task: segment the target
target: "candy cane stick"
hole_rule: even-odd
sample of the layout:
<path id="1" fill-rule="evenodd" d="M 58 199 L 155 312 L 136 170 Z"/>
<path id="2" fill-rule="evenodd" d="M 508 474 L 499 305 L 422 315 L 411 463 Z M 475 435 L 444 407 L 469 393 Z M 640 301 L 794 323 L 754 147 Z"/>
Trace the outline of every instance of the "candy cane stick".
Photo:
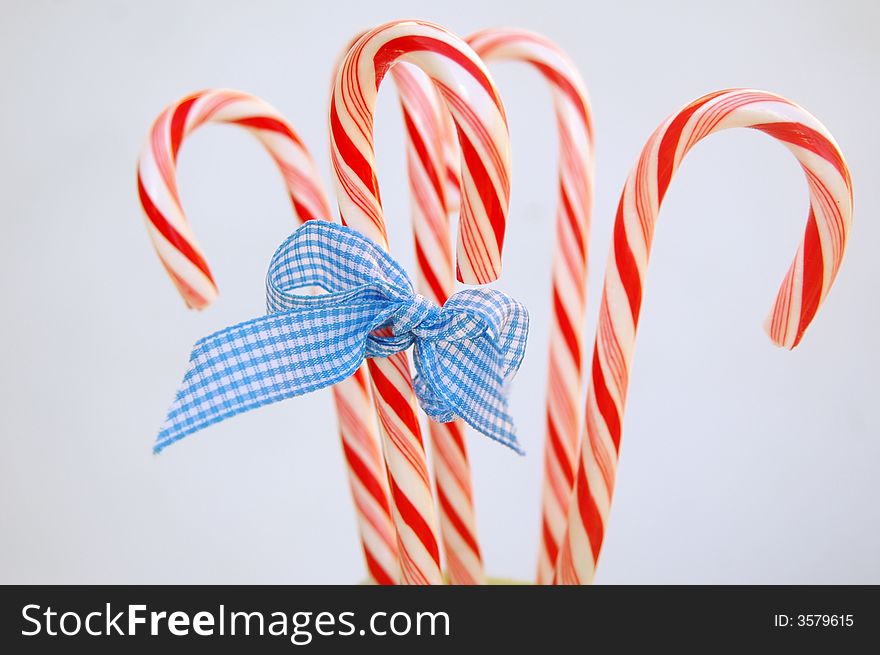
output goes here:
<path id="1" fill-rule="evenodd" d="M 177 186 L 176 169 L 178 152 L 185 137 L 202 125 L 212 122 L 234 124 L 245 128 L 263 144 L 281 171 L 291 198 L 298 224 L 314 218 L 330 219 L 331 213 L 311 157 L 300 139 L 278 111 L 258 98 L 241 92 L 225 90 L 206 90 L 183 98 L 165 109 L 154 123 L 138 164 L 138 189 L 150 236 L 164 266 L 189 307 L 202 309 L 217 297 L 217 288 L 184 213 Z M 339 427 L 368 571 L 374 582 L 391 584 L 399 577 L 395 536 L 390 511 L 384 467 L 378 448 L 377 424 L 369 393 L 366 373 L 361 369 L 355 376 L 334 388 L 333 393 L 339 419 Z"/>
<path id="2" fill-rule="evenodd" d="M 612 249 L 607 267 L 587 401 L 585 434 L 566 536 L 557 568 L 557 582 L 572 584 L 591 582 L 606 528 L 615 477 L 629 373 L 650 250 L 658 212 L 672 176 L 689 150 L 701 139 L 724 128 L 747 127 L 761 131 L 781 141 L 801 163 L 809 186 L 810 206 L 805 235 L 779 291 L 765 328 L 775 344 L 790 349 L 797 345 L 831 287 L 840 265 L 852 219 L 852 186 L 849 170 L 833 137 L 817 119 L 801 107 L 777 95 L 759 91 L 738 89 L 713 93 L 700 98 L 669 118 L 649 139 L 625 185 L 615 221 Z"/>
<path id="3" fill-rule="evenodd" d="M 509 151 L 506 121 L 499 97 L 479 57 L 462 41 L 439 26 L 424 22 L 399 21 L 376 28 L 360 39 L 346 56 L 337 77 L 330 109 L 332 157 L 343 221 L 387 247 L 387 237 L 376 177 L 372 135 L 373 117 L 378 87 L 388 69 L 398 62 L 408 62 L 421 68 L 430 78 L 455 120 L 462 152 L 463 190 L 456 274 L 465 283 L 484 283 L 498 278 L 509 194 Z M 434 511 L 422 439 L 416 415 L 410 373 L 405 357 L 370 360 L 370 371 L 380 420 L 398 535 L 403 581 L 413 583 L 441 583 Z"/>
<path id="4" fill-rule="evenodd" d="M 559 546 L 567 523 L 567 512 L 574 480 L 581 415 L 583 333 L 585 328 L 587 256 L 593 181 L 593 145 L 592 122 L 585 85 L 573 62 L 554 44 L 542 36 L 524 30 L 508 29 L 488 29 L 469 36 L 467 41 L 485 61 L 516 61 L 531 65 L 550 83 L 559 137 L 559 195 L 552 291 L 553 303 L 546 414 L 545 469 L 541 539 L 537 581 L 542 584 L 551 582 Z M 457 205 L 457 148 L 447 115 L 442 117 L 439 125 L 429 96 L 417 84 L 422 75 L 399 85 L 404 106 L 410 155 L 410 182 L 416 221 L 416 244 L 424 280 L 444 280 L 452 254 L 436 236 L 448 233 L 448 213 Z M 456 499 L 456 503 L 447 503 L 448 515 L 441 510 L 441 526 L 450 565 L 450 577 L 456 582 L 452 557 L 471 564 L 470 570 L 461 565 L 463 576 L 474 578 L 482 574 L 477 546 L 469 467 L 460 425 L 430 425 L 434 451 L 445 455 L 434 459 L 438 496 Z M 429 181 L 442 186 L 447 211 L 440 213 Z M 439 158 L 431 149 L 439 132 L 446 147 Z M 436 298 L 452 289 L 430 285 Z M 431 247 L 421 246 L 422 237 Z"/>

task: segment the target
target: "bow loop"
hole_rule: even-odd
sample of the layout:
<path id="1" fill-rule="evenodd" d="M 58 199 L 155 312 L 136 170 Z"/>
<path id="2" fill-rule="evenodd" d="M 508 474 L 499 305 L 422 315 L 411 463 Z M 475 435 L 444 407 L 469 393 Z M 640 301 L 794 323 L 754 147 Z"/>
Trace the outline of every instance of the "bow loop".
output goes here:
<path id="1" fill-rule="evenodd" d="M 275 313 L 301 308 L 340 306 L 355 300 L 380 303 L 406 303 L 415 295 L 411 281 L 403 268 L 378 246 L 353 230 L 325 221 L 309 221 L 302 226 L 277 249 L 270 262 L 266 283 L 268 313 Z M 363 241 L 367 242 L 372 247 L 364 247 Z"/>
<path id="2" fill-rule="evenodd" d="M 196 343 L 190 359 L 190 366 L 154 447 L 157 452 L 176 440 L 219 421 L 260 406 L 333 385 L 352 375 L 366 358 L 390 356 L 412 346 L 417 375 L 414 386 L 420 403 L 431 418 L 445 422 L 460 418 L 484 434 L 520 452 L 506 400 L 506 386 L 522 360 L 528 329 L 527 313 L 521 305 L 500 292 L 488 289 L 471 289 L 454 294 L 442 308 L 416 293 L 404 269 L 376 244 L 350 228 L 323 221 L 308 221 L 281 245 L 272 258 L 267 276 L 267 315 L 224 329 Z"/>
<path id="3" fill-rule="evenodd" d="M 449 318 L 438 337 L 417 341 L 415 362 L 417 374 L 414 385 L 424 411 L 436 422 L 449 422 L 459 416 L 478 431 L 522 453 L 516 441 L 514 425 L 508 409 L 507 388 L 524 355 L 528 331 L 528 314 L 524 306 L 502 293 L 491 289 L 467 289 L 452 295 L 441 310 Z"/>
<path id="4" fill-rule="evenodd" d="M 464 290 L 453 295 L 444 306 L 446 310 L 478 317 L 488 337 L 497 347 L 502 366 L 500 372 L 506 384 L 517 371 L 525 352 L 528 329 L 528 313 L 524 306 L 502 292 L 494 289 L 481 288 Z"/>

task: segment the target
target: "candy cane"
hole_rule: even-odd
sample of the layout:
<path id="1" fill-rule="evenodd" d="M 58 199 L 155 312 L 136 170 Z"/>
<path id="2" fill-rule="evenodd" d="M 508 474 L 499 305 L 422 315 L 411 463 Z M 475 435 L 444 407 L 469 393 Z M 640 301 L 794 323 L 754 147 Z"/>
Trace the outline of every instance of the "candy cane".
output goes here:
<path id="1" fill-rule="evenodd" d="M 576 67 L 566 54 L 544 37 L 527 31 L 508 29 L 488 29 L 470 36 L 467 41 L 485 61 L 519 61 L 533 66 L 550 85 L 558 128 L 559 154 L 556 236 L 552 272 L 552 309 L 546 414 L 547 435 L 545 441 L 541 536 L 537 577 L 538 584 L 551 583 L 561 539 L 564 535 L 574 479 L 580 428 L 582 420 L 583 360 L 583 335 L 586 330 L 586 299 L 587 259 L 593 189 L 593 133 L 590 106 L 584 83 Z"/>
<path id="2" fill-rule="evenodd" d="M 765 327 L 775 344 L 790 349 L 797 345 L 831 287 L 840 265 L 852 219 L 852 186 L 849 170 L 833 137 L 819 121 L 804 109 L 780 96 L 760 91 L 738 89 L 712 93 L 697 100 L 669 118 L 649 139 L 626 183 L 617 211 L 612 248 L 606 273 L 587 399 L 585 435 L 568 521 L 568 528 L 556 572 L 558 582 L 572 584 L 591 582 L 605 532 L 614 483 L 629 374 L 651 244 L 659 208 L 674 173 L 689 150 L 701 139 L 724 128 L 743 127 L 759 130 L 781 141 L 799 161 L 808 181 L 810 208 L 804 237 L 780 289 Z"/>
<path id="3" fill-rule="evenodd" d="M 138 164 L 138 189 L 150 236 L 164 266 L 189 307 L 202 310 L 217 297 L 217 287 L 184 213 L 177 186 L 176 167 L 179 150 L 185 137 L 199 127 L 210 122 L 236 124 L 246 129 L 262 143 L 282 172 L 298 223 L 315 218 L 330 219 L 331 213 L 310 155 L 297 135 L 278 111 L 258 98 L 241 92 L 225 90 L 206 90 L 183 98 L 165 109 L 154 123 Z M 366 373 L 361 368 L 355 376 L 334 387 L 333 394 L 339 420 L 339 428 L 368 571 L 374 582 L 393 584 L 399 577 L 395 536 L 391 519 L 384 465 L 379 452 L 375 416 L 370 398 Z"/>
<path id="4" fill-rule="evenodd" d="M 431 79 L 413 64 L 399 63 L 391 68 L 391 75 L 399 93 L 407 136 L 407 164 L 417 263 L 417 291 L 441 306 L 454 291 L 454 258 L 446 198 L 451 192 L 458 204 L 457 146 L 448 147 L 446 141 L 457 143 L 455 126 L 449 113 L 443 109 Z M 462 420 L 444 424 L 428 421 L 436 497 L 439 511 L 441 538 L 449 583 L 455 585 L 485 584 L 486 580 L 477 534 L 471 477 Z M 350 42 L 336 63 L 334 70 L 338 72 L 344 56 L 365 33 L 363 32 Z M 454 162 L 447 160 L 451 155 L 456 158 Z"/>
<path id="5" fill-rule="evenodd" d="M 407 137 L 407 163 L 417 264 L 417 288 L 420 293 L 441 306 L 455 290 L 454 258 L 449 218 L 445 201 L 447 169 L 445 139 L 456 140 L 455 128 L 449 113 L 442 109 L 430 78 L 412 65 L 400 64 L 390 70 L 400 97 Z M 440 529 L 449 583 L 457 585 L 485 584 L 486 578 L 477 531 L 470 467 L 464 435 L 464 422 L 440 423 L 429 421 L 429 428 L 435 488 L 440 520 Z"/>
<path id="6" fill-rule="evenodd" d="M 556 240 L 552 279 L 552 320 L 546 413 L 545 470 L 541 540 L 537 581 L 542 584 L 551 582 L 559 546 L 567 523 L 567 512 L 574 480 L 581 415 L 583 333 L 585 329 L 587 255 L 593 180 L 593 143 L 592 122 L 585 85 L 573 62 L 554 44 L 542 36 L 524 30 L 488 29 L 468 37 L 467 41 L 485 61 L 515 61 L 530 64 L 549 82 L 554 103 L 560 146 Z M 418 86 L 423 76 L 407 74 L 408 79 L 398 84 L 403 102 L 409 143 L 411 192 L 416 220 L 416 246 L 422 277 L 427 283 L 447 279 L 452 257 L 451 248 L 439 236 L 448 233 L 448 214 L 458 203 L 457 166 L 458 151 L 447 115 L 437 119 L 430 93 Z M 457 499 L 455 503 L 441 504 L 441 526 L 450 565 L 450 578 L 456 583 L 452 557 L 472 565 L 459 567 L 464 581 L 483 575 L 477 543 L 469 467 L 460 425 L 431 425 L 433 450 L 443 455 L 434 462 L 438 496 Z M 452 287 L 426 283 L 421 293 L 438 297 L 448 294 Z M 439 156 L 433 150 L 438 134 L 446 147 Z M 437 208 L 437 196 L 445 196 L 446 212 Z"/>
<path id="7" fill-rule="evenodd" d="M 337 77 L 330 109 L 332 155 L 342 220 L 387 247 L 387 234 L 376 180 L 373 142 L 373 117 L 378 87 L 387 71 L 397 62 L 408 62 L 425 71 L 455 120 L 462 152 L 462 206 L 456 271 L 461 282 L 485 284 L 499 275 L 509 193 L 509 147 L 506 121 L 500 99 L 481 60 L 464 42 L 437 25 L 414 21 L 398 21 L 376 28 L 361 38 L 346 56 Z M 398 532 L 402 579 L 410 583 L 440 583 L 441 579 L 433 502 L 421 435 L 415 411 L 411 378 L 405 356 L 369 361 L 380 422 Z"/>

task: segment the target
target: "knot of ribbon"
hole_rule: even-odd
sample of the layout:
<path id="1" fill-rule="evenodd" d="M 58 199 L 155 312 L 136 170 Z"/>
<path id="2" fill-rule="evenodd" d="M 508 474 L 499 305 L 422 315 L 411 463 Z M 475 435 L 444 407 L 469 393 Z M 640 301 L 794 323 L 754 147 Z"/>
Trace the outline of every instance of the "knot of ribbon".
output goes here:
<path id="1" fill-rule="evenodd" d="M 154 452 L 212 424 L 257 407 L 331 386 L 351 376 L 366 358 L 388 357 L 412 346 L 415 369 L 414 390 L 421 406 L 434 421 L 447 422 L 460 418 L 477 431 L 522 453 L 508 408 L 507 386 L 522 362 L 528 334 L 528 315 L 525 307 L 500 291 L 483 288 L 467 289 L 453 294 L 442 307 L 416 293 L 406 271 L 374 242 L 346 226 L 318 220 L 306 222 L 279 247 L 272 258 L 267 275 L 267 315 L 226 328 L 196 342 L 185 377 L 155 443 Z"/>

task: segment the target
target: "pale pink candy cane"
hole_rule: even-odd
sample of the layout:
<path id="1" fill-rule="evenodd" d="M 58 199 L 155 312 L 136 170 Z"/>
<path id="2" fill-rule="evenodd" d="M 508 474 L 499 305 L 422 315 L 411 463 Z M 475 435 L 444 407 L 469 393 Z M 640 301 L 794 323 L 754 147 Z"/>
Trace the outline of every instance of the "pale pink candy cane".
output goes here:
<path id="1" fill-rule="evenodd" d="M 184 213 L 177 186 L 177 159 L 180 146 L 188 134 L 206 123 L 225 123 L 238 125 L 246 129 L 262 143 L 281 171 L 294 208 L 297 224 L 310 219 L 331 219 L 331 213 L 311 157 L 302 142 L 281 114 L 265 102 L 249 94 L 227 90 L 206 90 L 185 97 L 167 107 L 155 121 L 138 163 L 138 189 L 150 236 L 162 262 L 189 307 L 203 309 L 217 297 L 217 288 Z M 340 430 L 367 568 L 373 582 L 393 584 L 399 578 L 395 535 L 391 519 L 384 465 L 379 451 L 376 424 L 365 371 L 361 369 L 351 378 L 333 388 Z"/>
<path id="2" fill-rule="evenodd" d="M 567 530 L 557 568 L 556 581 L 566 584 L 591 583 L 606 529 L 616 470 L 629 374 L 651 244 L 659 209 L 673 174 L 689 150 L 704 137 L 724 129 L 742 127 L 759 130 L 777 139 L 792 152 L 806 174 L 811 206 L 804 237 L 780 289 L 765 327 L 775 344 L 790 349 L 797 345 L 832 285 L 842 259 L 852 218 L 853 200 L 850 174 L 839 148 L 826 128 L 806 110 L 780 96 L 755 90 L 734 89 L 705 95 L 671 116 L 649 139 L 623 190 L 614 227 L 613 244 L 606 272 L 587 399 L 585 433 Z"/>
<path id="3" fill-rule="evenodd" d="M 457 263 L 458 278 L 467 283 L 488 283 L 499 275 L 509 193 L 509 147 L 506 121 L 498 93 L 478 56 L 460 39 L 437 25 L 415 21 L 396 21 L 367 32 L 347 54 L 337 77 L 330 109 L 332 156 L 342 220 L 387 248 L 387 236 L 376 177 L 373 141 L 373 118 L 378 86 L 388 69 L 400 62 L 414 64 L 428 75 L 454 118 L 463 154 L 462 169 L 463 189 Z M 407 359 L 401 354 L 392 358 L 370 360 L 369 365 L 379 415 L 399 542 L 402 578 L 406 583 L 442 583 L 434 507 Z"/>
<path id="4" fill-rule="evenodd" d="M 485 61 L 515 61 L 529 64 L 545 78 L 551 87 L 559 138 L 558 203 L 552 293 L 552 318 L 547 401 L 547 437 L 545 441 L 545 476 L 538 583 L 551 582 L 559 544 L 567 523 L 567 512 L 573 485 L 582 406 L 582 335 L 585 330 L 587 251 L 593 183 L 593 151 L 592 122 L 585 85 L 573 62 L 557 46 L 540 35 L 517 29 L 487 29 L 471 36 L 466 40 Z M 413 199 L 419 269 L 426 288 L 437 298 L 452 290 L 450 245 L 439 237 L 448 233 L 448 214 L 457 204 L 457 147 L 450 135 L 448 113 L 439 119 L 429 90 L 422 89 L 424 75 L 410 75 L 413 79 L 400 84 L 409 141 L 411 194 Z M 449 513 L 440 512 L 444 542 L 455 542 L 463 560 L 472 562 L 474 569 L 461 572 L 472 578 L 481 572 L 474 516 L 469 467 L 461 425 L 432 426 L 432 442 L 442 458 L 434 457 L 438 496 L 456 500 L 445 504 Z M 440 156 L 432 150 L 439 133 L 445 147 Z M 437 204 L 441 192 L 434 187 L 442 187 L 446 205 L 445 212 Z M 437 288 L 437 280 L 448 280 L 449 286 Z M 456 426 L 455 434 L 448 435 L 443 431 Z M 456 572 L 449 557 L 452 580 Z M 445 543 L 447 551 L 458 554 Z M 470 549 L 478 557 L 468 557 Z"/>
<path id="5" fill-rule="evenodd" d="M 583 336 L 586 330 L 586 302 L 589 236 L 593 190 L 594 151 L 591 111 L 585 85 L 575 65 L 561 49 L 541 35 L 518 29 L 488 29 L 472 35 L 466 40 L 486 62 L 509 61 L 526 63 L 538 71 L 550 86 L 555 111 L 559 145 L 557 217 L 552 274 L 552 305 L 546 405 L 546 434 L 544 451 L 544 482 L 542 490 L 542 517 L 537 579 L 538 584 L 549 584 L 552 580 L 559 548 L 567 523 L 567 512 L 573 489 L 580 429 L 582 424 L 583 360 Z"/>

